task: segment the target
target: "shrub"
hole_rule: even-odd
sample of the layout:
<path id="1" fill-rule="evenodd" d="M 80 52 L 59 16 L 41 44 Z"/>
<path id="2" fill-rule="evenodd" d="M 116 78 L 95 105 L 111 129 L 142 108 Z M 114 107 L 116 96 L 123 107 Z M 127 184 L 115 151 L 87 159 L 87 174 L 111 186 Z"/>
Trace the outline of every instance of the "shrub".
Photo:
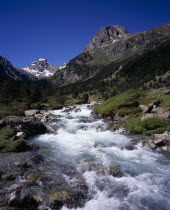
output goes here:
<path id="1" fill-rule="evenodd" d="M 22 152 L 27 150 L 29 146 L 26 144 L 25 140 L 21 139 L 16 139 L 18 140 L 8 142 L 8 144 L 7 144 L 5 149 L 3 149 L 3 152 Z"/>
<path id="2" fill-rule="evenodd" d="M 21 116 L 19 115 L 24 115 L 25 108 L 26 109 L 28 109 L 28 107 L 26 103 L 18 103 L 16 102 L 14 103 L 10 106 L 8 106 L 0 105 L 0 118 L 3 118 L 10 115 L 17 115 Z"/>
<path id="3" fill-rule="evenodd" d="M 127 130 L 132 131 L 135 133 L 147 135 L 149 135 L 157 133 L 162 133 L 170 130 L 170 120 L 163 119 L 157 118 L 150 118 L 143 121 L 142 122 L 140 117 L 133 117 L 135 118 L 131 118 L 124 120 L 122 120 L 121 123 Z"/>
<path id="4" fill-rule="evenodd" d="M 153 134 L 154 133 L 162 133 L 167 130 L 170 130 L 170 120 L 163 119 L 157 118 L 151 118 L 147 119 L 143 121 L 142 120 L 143 133 L 149 135 Z"/>
<path id="5" fill-rule="evenodd" d="M 15 135 L 16 132 L 15 129 L 11 128 L 8 124 L 8 126 L 4 127 L 1 129 L 0 130 L 0 142 L 3 140 L 8 140 Z"/>
<path id="6" fill-rule="evenodd" d="M 8 144 L 8 140 L 0 140 L 0 151 L 3 151 L 6 147 Z"/>
<path id="7" fill-rule="evenodd" d="M 9 115 L 12 115 L 13 113 L 13 109 L 12 111 L 11 107 L 0 105 L 0 118 L 3 118 Z"/>

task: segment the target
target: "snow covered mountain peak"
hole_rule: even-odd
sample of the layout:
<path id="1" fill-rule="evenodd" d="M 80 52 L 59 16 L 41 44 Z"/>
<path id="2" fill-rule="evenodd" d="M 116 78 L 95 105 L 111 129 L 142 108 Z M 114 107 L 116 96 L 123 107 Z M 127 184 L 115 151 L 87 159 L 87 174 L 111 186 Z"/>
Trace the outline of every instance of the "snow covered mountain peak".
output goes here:
<path id="1" fill-rule="evenodd" d="M 59 67 L 56 65 L 52 65 L 44 58 L 39 58 L 38 60 L 33 62 L 32 62 L 28 67 L 24 68 L 21 69 L 35 76 L 39 79 L 42 79 L 43 78 L 52 76 L 55 72 L 59 70 Z"/>
<path id="2" fill-rule="evenodd" d="M 46 59 L 44 58 L 39 58 L 38 61 L 46 61 Z"/>

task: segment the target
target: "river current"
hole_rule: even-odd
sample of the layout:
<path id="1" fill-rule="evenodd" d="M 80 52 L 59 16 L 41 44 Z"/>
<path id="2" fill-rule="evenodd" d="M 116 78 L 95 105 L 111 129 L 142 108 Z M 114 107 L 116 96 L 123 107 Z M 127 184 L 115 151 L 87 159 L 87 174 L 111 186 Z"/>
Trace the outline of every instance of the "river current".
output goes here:
<path id="1" fill-rule="evenodd" d="M 62 183 L 67 188 L 73 189 L 76 183 L 84 183 L 88 188 L 88 197 L 83 206 L 75 209 L 82 210 L 166 210 L 170 209 L 170 160 L 159 151 L 153 151 L 149 148 L 143 147 L 140 141 L 136 144 L 131 143 L 135 140 L 138 140 L 141 136 L 127 135 L 120 131 L 111 131 L 107 129 L 107 125 L 104 121 L 93 116 L 87 105 L 79 105 L 81 112 L 63 112 L 65 108 L 51 112 L 56 116 L 56 121 L 47 125 L 51 132 L 47 134 L 39 136 L 33 139 L 33 142 L 38 143 L 43 148 L 39 151 L 45 158 L 44 173 L 55 181 L 51 183 L 51 187 L 55 182 Z M 95 168 L 108 168 L 114 165 L 119 165 L 121 168 L 121 176 L 117 177 L 107 174 L 101 174 L 96 172 Z M 62 210 L 69 209 L 65 205 Z"/>

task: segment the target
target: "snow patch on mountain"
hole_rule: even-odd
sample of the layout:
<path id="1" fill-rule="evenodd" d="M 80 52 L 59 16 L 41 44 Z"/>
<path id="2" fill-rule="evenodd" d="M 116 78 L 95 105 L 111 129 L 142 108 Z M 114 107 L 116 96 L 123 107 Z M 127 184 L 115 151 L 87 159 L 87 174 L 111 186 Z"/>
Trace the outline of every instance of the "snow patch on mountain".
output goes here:
<path id="1" fill-rule="evenodd" d="M 67 63 L 62 64 L 59 68 L 60 70 L 65 68 L 67 65 Z"/>

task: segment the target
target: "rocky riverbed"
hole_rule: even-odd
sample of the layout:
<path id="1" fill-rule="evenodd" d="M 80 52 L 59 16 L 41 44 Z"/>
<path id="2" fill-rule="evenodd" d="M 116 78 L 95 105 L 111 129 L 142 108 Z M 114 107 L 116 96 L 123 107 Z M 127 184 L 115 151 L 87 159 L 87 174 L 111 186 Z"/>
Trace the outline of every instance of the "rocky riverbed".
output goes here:
<path id="1" fill-rule="evenodd" d="M 24 121 L 30 121 L 27 119 L 38 119 L 39 124 L 44 123 L 47 129 L 44 134 L 33 137 L 26 141 L 28 145 L 37 145 L 25 152 L 0 154 L 0 203 L 1 209 L 38 209 L 42 210 L 49 209 L 78 209 L 91 210 L 95 209 L 99 210 L 132 209 L 158 209 L 165 210 L 169 209 L 170 199 L 168 192 L 169 188 L 169 168 L 170 162 L 168 154 L 165 150 L 164 154 L 158 149 L 152 150 L 141 143 L 150 140 L 143 136 L 124 133 L 122 130 L 114 131 L 110 131 L 108 124 L 90 112 L 92 111 L 88 105 L 80 105 L 80 106 L 65 108 L 48 113 L 39 111 L 27 112 Z M 22 132 L 27 133 L 25 129 L 17 132 Z"/>

